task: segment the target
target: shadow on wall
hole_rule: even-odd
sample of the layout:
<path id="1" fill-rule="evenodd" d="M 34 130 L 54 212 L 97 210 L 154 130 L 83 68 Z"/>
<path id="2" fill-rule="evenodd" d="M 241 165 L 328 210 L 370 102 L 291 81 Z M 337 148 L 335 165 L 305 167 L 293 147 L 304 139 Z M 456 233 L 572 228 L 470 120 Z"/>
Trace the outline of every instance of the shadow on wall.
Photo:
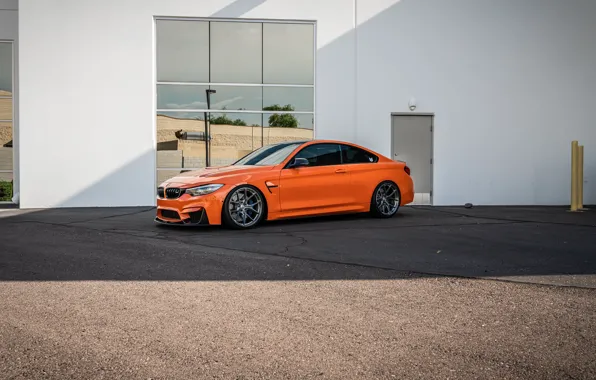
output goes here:
<path id="1" fill-rule="evenodd" d="M 260 5 L 266 2 L 266 0 L 236 0 L 211 16 L 212 17 L 238 18 L 243 16 L 246 13 L 250 11 Z"/>
<path id="2" fill-rule="evenodd" d="M 156 172 L 154 169 L 155 155 L 155 151 L 150 150 L 133 160 L 125 164 L 119 169 L 97 181 L 83 190 L 71 196 L 58 204 L 57 208 L 68 207 L 111 207 L 118 207 L 153 206 L 156 194 L 155 180 Z M 135 184 L 132 187 L 128 186 L 125 187 L 121 184 Z"/>

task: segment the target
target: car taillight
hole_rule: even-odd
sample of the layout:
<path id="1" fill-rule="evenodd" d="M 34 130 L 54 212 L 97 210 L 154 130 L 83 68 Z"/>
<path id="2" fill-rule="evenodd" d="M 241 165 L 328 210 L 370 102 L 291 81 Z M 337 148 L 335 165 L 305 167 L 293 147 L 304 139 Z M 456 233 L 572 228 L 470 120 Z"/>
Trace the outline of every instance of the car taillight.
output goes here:
<path id="1" fill-rule="evenodd" d="M 410 168 L 406 165 L 404 166 L 404 170 L 409 176 L 411 173 L 411 172 Z"/>

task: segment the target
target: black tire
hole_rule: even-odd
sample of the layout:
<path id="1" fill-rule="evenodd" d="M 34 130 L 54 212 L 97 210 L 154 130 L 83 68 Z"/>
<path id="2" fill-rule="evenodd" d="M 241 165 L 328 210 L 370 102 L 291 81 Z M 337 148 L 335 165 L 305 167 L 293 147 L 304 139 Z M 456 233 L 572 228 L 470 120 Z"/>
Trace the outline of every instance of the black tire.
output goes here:
<path id="1" fill-rule="evenodd" d="M 373 192 L 371 199 L 370 213 L 373 217 L 380 218 L 390 218 L 394 216 L 398 211 L 400 207 L 401 199 L 401 193 L 398 185 L 392 181 L 384 181 L 379 183 Z M 389 204 L 390 207 L 384 207 L 379 205 L 377 201 L 377 196 L 382 196 L 388 188 L 394 189 L 396 193 L 397 197 L 395 204 Z"/>
<path id="2" fill-rule="evenodd" d="M 257 188 L 251 185 L 240 185 L 231 190 L 225 198 L 222 209 L 222 224 L 227 228 L 240 230 L 253 228 L 261 224 L 265 217 L 267 212 L 267 207 L 266 200 L 261 191 Z M 248 225 L 243 225 L 243 223 L 236 220 L 232 215 L 231 206 L 233 209 L 234 196 L 239 193 L 242 194 L 245 190 L 248 192 L 253 194 L 260 202 L 260 213 L 256 219 Z M 248 209 L 247 214 L 252 209 Z"/>

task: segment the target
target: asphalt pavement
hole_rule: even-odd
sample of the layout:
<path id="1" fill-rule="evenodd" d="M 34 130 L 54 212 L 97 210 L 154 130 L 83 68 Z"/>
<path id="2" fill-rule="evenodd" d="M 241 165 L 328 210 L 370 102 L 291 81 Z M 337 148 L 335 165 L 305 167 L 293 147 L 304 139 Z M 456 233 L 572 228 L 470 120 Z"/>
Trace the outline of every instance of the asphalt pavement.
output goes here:
<path id="1" fill-rule="evenodd" d="M 455 208 L 404 207 L 394 219 L 378 220 L 361 215 L 274 222 L 249 231 L 231 231 L 216 227 L 180 228 L 154 225 L 152 208 L 106 209 L 0 210 L 0 378 L 12 378 L 164 378 L 286 379 L 303 378 L 519 378 L 596 379 L 596 210 L 571 214 L 563 208 Z"/>
<path id="2" fill-rule="evenodd" d="M 449 208 L 403 207 L 394 219 L 372 219 L 366 215 L 314 218 L 268 223 L 258 228 L 246 231 L 233 231 L 218 227 L 194 227 L 158 226 L 153 222 L 154 208 L 106 209 L 3 210 L 0 214 L 0 225 L 3 231 L 2 244 L 14 248 L 4 253 L 3 260 L 20 264 L 4 268 L 0 273 L 0 280 L 262 280 L 288 279 L 338 279 L 335 274 L 320 274 L 320 278 L 301 278 L 299 273 L 276 276 L 266 271 L 253 273 L 242 270 L 221 272 L 216 269 L 198 272 L 193 268 L 205 265 L 195 255 L 180 255 L 181 246 L 228 254 L 250 254 L 251 259 L 277 256 L 326 263 L 332 263 L 430 275 L 494 278 L 516 281 L 585 287 L 596 287 L 596 210 L 574 214 L 561 207 L 544 208 L 534 207 L 523 208 L 507 207 Z M 97 249 L 86 236 L 104 236 L 108 233 L 110 245 Z M 148 256 L 139 246 L 162 246 L 158 256 Z M 82 246 L 98 261 L 91 265 L 88 256 L 73 254 Z M 123 249 L 129 249 L 129 261 L 121 262 Z M 154 265 L 162 265 L 166 270 L 153 271 Z M 30 271 L 37 266 L 40 270 Z"/>

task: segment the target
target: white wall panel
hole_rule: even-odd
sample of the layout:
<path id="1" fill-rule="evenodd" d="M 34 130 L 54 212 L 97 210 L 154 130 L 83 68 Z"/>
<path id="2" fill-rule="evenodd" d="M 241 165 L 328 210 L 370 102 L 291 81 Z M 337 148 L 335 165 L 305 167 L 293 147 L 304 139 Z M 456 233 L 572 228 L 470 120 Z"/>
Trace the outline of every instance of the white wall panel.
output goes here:
<path id="1" fill-rule="evenodd" d="M 596 2 L 585 0 L 558 1 L 554 0 L 476 0 L 367 0 L 358 2 L 358 122 L 357 141 L 390 155 L 390 112 L 407 112 L 410 96 L 418 100 L 418 112 L 435 112 L 434 202 L 440 205 L 460 205 L 466 202 L 496 205 L 536 204 L 541 205 L 568 204 L 570 196 L 570 142 L 578 138 L 585 146 L 585 203 L 596 203 L 596 123 L 591 112 L 596 104 L 596 22 Z"/>

